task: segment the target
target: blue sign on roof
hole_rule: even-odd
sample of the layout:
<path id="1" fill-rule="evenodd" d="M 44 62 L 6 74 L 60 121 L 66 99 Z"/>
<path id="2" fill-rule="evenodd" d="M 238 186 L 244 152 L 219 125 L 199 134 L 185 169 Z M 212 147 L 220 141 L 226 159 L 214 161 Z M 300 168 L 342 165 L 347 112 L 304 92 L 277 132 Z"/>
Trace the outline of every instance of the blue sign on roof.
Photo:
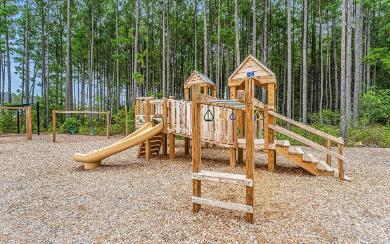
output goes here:
<path id="1" fill-rule="evenodd" d="M 253 77 L 255 72 L 247 72 L 247 77 Z"/>

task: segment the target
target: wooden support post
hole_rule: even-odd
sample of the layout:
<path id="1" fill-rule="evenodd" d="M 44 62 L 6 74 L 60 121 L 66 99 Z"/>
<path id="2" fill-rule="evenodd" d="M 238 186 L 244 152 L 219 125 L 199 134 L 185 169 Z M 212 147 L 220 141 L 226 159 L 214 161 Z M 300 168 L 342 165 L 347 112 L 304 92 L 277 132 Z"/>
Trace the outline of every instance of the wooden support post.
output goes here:
<path id="1" fill-rule="evenodd" d="M 342 159 L 338 159 L 338 166 L 339 180 L 344 180 L 344 172 L 343 161 Z M 344 155 L 344 145 L 339 143 L 338 146 L 338 154 L 342 155 L 343 157 Z"/>
<path id="2" fill-rule="evenodd" d="M 188 155 L 189 154 L 190 138 L 186 137 L 184 138 L 185 142 L 185 155 Z M 184 91 L 184 99 L 185 101 L 189 101 L 190 99 L 190 92 L 189 88 L 185 88 Z"/>
<path id="3" fill-rule="evenodd" d="M 53 138 L 53 142 L 56 142 L 56 112 L 54 109 L 52 112 L 52 130 Z"/>
<path id="4" fill-rule="evenodd" d="M 209 91 L 208 87 L 203 87 L 203 94 L 205 95 L 209 95 Z M 209 143 L 206 142 L 205 144 L 205 148 L 209 148 Z"/>
<path id="5" fill-rule="evenodd" d="M 264 105 L 264 149 L 268 150 L 269 146 L 269 141 L 268 143 L 269 135 L 269 120 L 268 105 Z"/>
<path id="6" fill-rule="evenodd" d="M 147 99 L 145 105 L 145 122 L 147 123 L 151 122 L 151 105 L 149 99 Z M 146 160 L 149 160 L 151 157 L 151 144 L 149 139 L 145 141 L 145 156 Z"/>
<path id="7" fill-rule="evenodd" d="M 27 140 L 32 140 L 32 123 L 31 110 L 31 106 L 29 106 L 25 108 L 25 122 L 26 134 Z"/>
<path id="8" fill-rule="evenodd" d="M 239 131 L 239 138 L 243 138 L 244 136 L 244 127 L 245 129 L 244 122 L 245 118 L 244 113 L 242 110 L 239 110 L 237 114 L 237 119 Z M 237 161 L 238 163 L 242 163 L 244 162 L 243 155 L 243 150 L 242 148 L 238 148 L 237 155 Z M 242 86 L 240 87 L 235 88 L 239 90 L 244 90 L 245 87 Z M 238 95 L 238 90 L 236 94 Z"/>
<path id="9" fill-rule="evenodd" d="M 246 124 L 245 122 L 246 127 L 245 131 L 246 145 L 246 178 L 254 181 L 254 119 L 253 121 L 254 113 L 253 101 L 254 95 L 254 80 L 250 79 L 245 80 L 246 102 Z M 246 186 L 246 205 L 253 207 L 254 203 L 254 186 Z M 254 223 L 253 213 L 246 213 L 246 220 L 250 223 Z"/>
<path id="10" fill-rule="evenodd" d="M 125 106 L 125 136 L 129 135 L 128 134 L 128 109 L 126 104 Z"/>
<path id="11" fill-rule="evenodd" d="M 166 100 L 165 96 L 162 100 L 162 117 L 163 125 L 162 142 L 162 153 L 165 157 L 167 154 L 167 136 L 168 120 L 167 122 L 168 114 L 167 98 Z"/>
<path id="12" fill-rule="evenodd" d="M 267 89 L 268 93 L 267 95 L 268 101 L 268 105 L 271 109 L 275 107 L 275 84 L 271 83 L 269 83 Z M 275 149 L 268 149 L 268 170 L 269 172 L 273 172 L 275 171 L 276 161 L 276 153 Z M 274 145 L 275 135 L 275 131 L 270 129 L 269 129 L 268 125 L 275 125 L 275 117 L 271 115 L 268 114 L 268 124 L 266 129 L 268 130 L 268 143 L 273 143 Z"/>
<path id="13" fill-rule="evenodd" d="M 330 139 L 326 139 L 326 146 L 328 150 L 331 150 L 331 141 Z M 331 156 L 332 155 L 328 154 L 326 156 L 326 163 L 329 165 L 331 165 Z"/>
<path id="14" fill-rule="evenodd" d="M 230 165 L 231 167 L 235 167 L 236 166 L 237 158 L 238 140 L 238 128 L 237 117 L 238 110 L 232 112 L 236 113 L 235 114 L 235 119 L 233 122 L 233 143 L 234 147 L 230 149 Z M 231 87 L 230 90 L 230 98 L 232 99 L 236 99 L 237 97 L 237 87 Z"/>
<path id="15" fill-rule="evenodd" d="M 196 95 L 200 93 L 200 88 L 196 85 L 192 87 L 192 103 L 193 101 L 192 108 L 192 173 L 199 173 L 201 169 L 201 136 L 200 138 L 201 132 L 201 107 Z M 201 180 L 192 179 L 192 197 L 201 197 Z M 192 211 L 196 213 L 201 209 L 201 205 L 196 203 L 192 203 Z"/>

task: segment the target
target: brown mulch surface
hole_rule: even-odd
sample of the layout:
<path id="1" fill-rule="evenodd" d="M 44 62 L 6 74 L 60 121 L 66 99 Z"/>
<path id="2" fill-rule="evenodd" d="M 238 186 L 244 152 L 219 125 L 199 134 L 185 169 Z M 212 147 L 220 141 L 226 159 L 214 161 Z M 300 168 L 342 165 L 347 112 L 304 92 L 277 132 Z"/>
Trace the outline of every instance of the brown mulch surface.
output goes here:
<path id="1" fill-rule="evenodd" d="M 58 143 L 52 143 L 49 135 L 33 136 L 33 141 L 26 141 L 24 136 L 0 137 L 0 243 L 79 243 L 134 242 L 141 243 L 170 242 L 204 243 L 208 242 L 271 243 L 299 242 L 308 243 L 319 242 L 356 243 L 360 242 L 390 243 L 390 149 L 366 148 L 347 148 L 345 169 L 352 182 L 339 182 L 335 177 L 314 177 L 281 157 L 277 159 L 278 166 L 276 173 L 266 172 L 266 155 L 256 153 L 255 188 L 255 225 L 246 223 L 243 213 L 204 206 L 198 214 L 191 213 L 191 156 L 185 156 L 182 141 L 177 142 L 176 159 L 172 162 L 161 157 L 147 161 L 137 158 L 137 146 L 103 161 L 103 166 L 91 171 L 83 171 L 82 164 L 72 161 L 71 156 L 76 152 L 87 152 L 110 144 L 122 137 L 117 136 L 109 140 L 102 137 L 58 135 Z M 245 198 L 245 188 L 241 186 L 204 182 L 202 186 L 203 196 L 214 199 L 243 203 Z M 226 148 L 202 149 L 203 168 L 208 170 L 241 173 L 246 172 L 243 164 L 231 170 L 228 165 L 230 153 Z"/>

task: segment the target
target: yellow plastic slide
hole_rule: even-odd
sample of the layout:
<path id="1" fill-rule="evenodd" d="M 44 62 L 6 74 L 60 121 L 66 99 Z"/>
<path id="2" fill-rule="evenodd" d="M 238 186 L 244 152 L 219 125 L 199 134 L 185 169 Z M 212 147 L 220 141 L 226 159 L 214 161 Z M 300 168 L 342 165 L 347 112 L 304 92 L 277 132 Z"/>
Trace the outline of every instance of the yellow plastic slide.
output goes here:
<path id="1" fill-rule="evenodd" d="M 98 150 L 94 150 L 86 154 L 75 153 L 73 157 L 73 160 L 84 163 L 84 169 L 92 169 L 100 166 L 101 160 L 130 148 L 139 144 L 151 138 L 160 133 L 163 129 L 163 124 L 161 123 L 155 126 L 152 125 L 152 123 L 146 123 L 146 124 L 131 134 L 111 145 Z"/>

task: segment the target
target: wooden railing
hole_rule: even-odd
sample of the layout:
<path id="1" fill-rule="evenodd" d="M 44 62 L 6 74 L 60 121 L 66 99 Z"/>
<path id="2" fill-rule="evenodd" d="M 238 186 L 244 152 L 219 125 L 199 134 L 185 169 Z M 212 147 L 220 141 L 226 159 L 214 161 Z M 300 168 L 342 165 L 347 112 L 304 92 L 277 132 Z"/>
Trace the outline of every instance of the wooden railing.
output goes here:
<path id="1" fill-rule="evenodd" d="M 280 133 L 304 144 L 310 147 L 312 147 L 326 154 L 326 162 L 331 165 L 331 157 L 333 156 L 338 159 L 338 172 L 340 180 L 344 180 L 344 171 L 343 167 L 344 161 L 344 142 L 342 138 L 333 136 L 321 131 L 301 123 L 293 120 L 275 112 L 264 105 L 264 109 L 265 121 L 266 121 L 265 126 L 266 134 L 269 133 L 269 129 Z M 325 146 L 321 145 L 295 133 L 290 130 L 277 125 L 274 123 L 267 123 L 275 118 L 276 118 L 311 133 L 324 139 L 325 139 Z M 332 151 L 331 147 L 333 143 L 337 144 L 338 151 L 336 152 Z M 268 143 L 267 139 L 265 143 Z"/>

